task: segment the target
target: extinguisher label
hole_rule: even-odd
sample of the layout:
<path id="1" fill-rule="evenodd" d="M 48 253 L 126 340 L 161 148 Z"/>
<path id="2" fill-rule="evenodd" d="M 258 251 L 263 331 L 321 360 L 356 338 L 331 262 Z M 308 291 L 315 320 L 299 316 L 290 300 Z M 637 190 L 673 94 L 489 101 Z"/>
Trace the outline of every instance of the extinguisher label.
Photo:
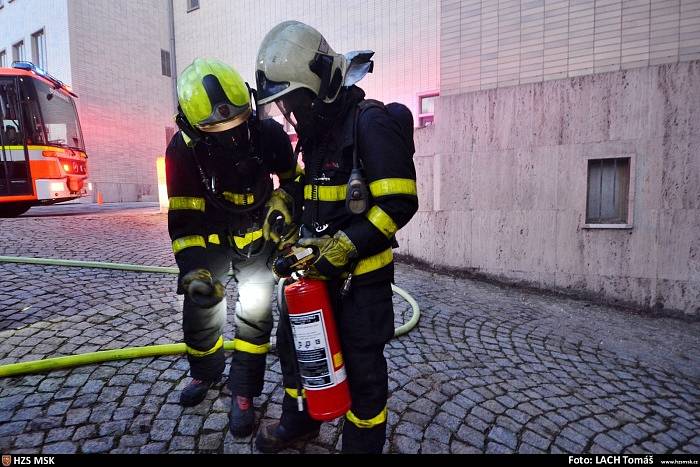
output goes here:
<path id="1" fill-rule="evenodd" d="M 289 316 L 292 327 L 297 357 L 304 388 L 316 389 L 334 385 L 335 376 L 332 365 L 326 333 L 321 310 L 300 314 L 290 314 Z"/>

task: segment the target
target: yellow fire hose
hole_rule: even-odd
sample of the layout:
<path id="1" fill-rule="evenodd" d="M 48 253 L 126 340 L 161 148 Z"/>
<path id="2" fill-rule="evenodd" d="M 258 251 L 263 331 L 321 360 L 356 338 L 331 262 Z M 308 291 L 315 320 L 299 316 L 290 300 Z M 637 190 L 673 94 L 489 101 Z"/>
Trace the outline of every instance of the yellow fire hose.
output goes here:
<path id="1" fill-rule="evenodd" d="M 174 343 L 100 351 L 4 365 L 0 366 L 0 377 L 7 377 L 44 372 L 109 361 L 182 354 L 186 352 L 185 343 Z M 88 261 L 22 257 L 0 256 L 0 262 L 11 263 L 43 265 L 120 270 L 124 271 L 174 274 L 179 274 L 178 268 Z M 409 321 L 395 329 L 395 337 L 404 335 L 415 327 L 420 317 L 420 311 L 417 302 L 404 290 L 392 284 L 392 289 L 412 306 L 413 313 Z M 224 350 L 233 350 L 233 341 L 224 341 Z"/>

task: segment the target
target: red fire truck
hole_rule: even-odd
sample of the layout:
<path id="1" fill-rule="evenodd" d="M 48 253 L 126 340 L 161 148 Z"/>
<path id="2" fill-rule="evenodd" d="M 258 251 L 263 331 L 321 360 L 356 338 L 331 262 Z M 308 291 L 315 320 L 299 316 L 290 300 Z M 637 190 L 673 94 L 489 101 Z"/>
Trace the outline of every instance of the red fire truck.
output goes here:
<path id="1" fill-rule="evenodd" d="M 50 204 L 74 199 L 87 195 L 87 158 L 74 99 L 76 96 L 68 86 L 30 62 L 14 62 L 11 68 L 0 68 L 0 217 L 14 217 L 26 212 L 31 206 Z"/>

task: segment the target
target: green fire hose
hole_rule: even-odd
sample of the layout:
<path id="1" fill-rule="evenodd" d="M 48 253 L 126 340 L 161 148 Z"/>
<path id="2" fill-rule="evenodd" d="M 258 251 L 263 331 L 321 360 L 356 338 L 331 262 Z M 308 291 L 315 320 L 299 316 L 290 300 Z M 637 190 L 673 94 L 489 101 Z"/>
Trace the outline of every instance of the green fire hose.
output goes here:
<path id="1" fill-rule="evenodd" d="M 4 365 L 0 366 L 0 377 L 8 377 L 69 368 L 77 366 L 100 363 L 109 361 L 182 354 L 186 352 L 185 343 L 174 343 L 100 351 Z M 138 272 L 173 274 L 178 274 L 179 270 L 175 267 L 164 267 L 102 262 L 6 256 L 0 256 L 0 262 L 11 263 L 73 267 L 105 269 Z M 392 284 L 392 290 L 406 300 L 412 308 L 413 313 L 409 321 L 395 329 L 395 337 L 404 335 L 415 327 L 420 317 L 420 311 L 417 302 L 404 290 Z M 233 350 L 233 341 L 224 341 L 224 350 Z"/>

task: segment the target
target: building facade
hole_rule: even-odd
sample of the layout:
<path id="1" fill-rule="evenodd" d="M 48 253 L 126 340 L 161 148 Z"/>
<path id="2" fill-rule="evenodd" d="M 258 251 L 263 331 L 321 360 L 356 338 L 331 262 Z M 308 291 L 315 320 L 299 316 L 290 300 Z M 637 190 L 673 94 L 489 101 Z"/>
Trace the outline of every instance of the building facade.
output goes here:
<path id="1" fill-rule="evenodd" d="M 503 280 L 549 289 L 571 291 L 651 309 L 669 310 L 700 316 L 700 96 L 700 0 L 498 1 L 442 0 L 441 5 L 441 97 L 436 101 L 435 126 L 417 131 L 420 212 L 399 235 L 402 252 L 432 264 L 465 270 Z"/>
<path id="2" fill-rule="evenodd" d="M 13 60 L 30 60 L 44 68 L 59 79 L 70 84 L 79 97 L 76 101 L 82 126 L 94 196 L 100 193 L 105 202 L 157 200 L 156 157 L 165 153 L 166 127 L 171 126 L 175 107 L 172 92 L 170 53 L 171 24 L 168 12 L 169 0 L 140 1 L 126 0 L 117 2 L 77 0 L 4 0 L 0 9 L 0 58 L 5 50 L 5 59 L 0 65 L 9 66 Z"/>
<path id="3" fill-rule="evenodd" d="M 199 56 L 210 56 L 219 58 L 235 66 L 246 81 L 254 85 L 255 62 L 259 45 L 267 32 L 280 22 L 287 20 L 302 21 L 318 29 L 337 53 L 345 53 L 353 50 L 370 49 L 374 51 L 374 73 L 368 75 L 360 84 L 370 97 L 405 103 L 418 116 L 419 96 L 435 94 L 439 86 L 439 3 L 435 1 L 413 0 L 348 0 L 341 2 L 334 0 L 298 0 L 283 2 L 272 0 L 249 1 L 209 0 L 174 0 L 174 17 L 176 40 L 177 69 L 181 70 Z"/>
<path id="4" fill-rule="evenodd" d="M 700 316 L 700 0 L 310 0 L 273 1 L 221 0 L 90 1 L 84 0 L 5 0 L 0 12 L 0 49 L 10 54 L 22 39 L 27 53 L 41 55 L 38 44 L 43 30 L 48 70 L 75 86 L 91 163 L 92 180 L 106 201 L 155 199 L 155 158 L 163 153 L 174 107 L 172 78 L 198 56 L 215 56 L 234 65 L 252 84 L 257 49 L 266 32 L 282 20 L 297 19 L 318 28 L 337 52 L 365 49 L 375 50 L 375 71 L 360 83 L 370 97 L 408 104 L 415 116 L 420 210 L 413 221 L 399 233 L 400 252 L 428 263 L 537 287 L 582 293 L 606 300 Z"/>

